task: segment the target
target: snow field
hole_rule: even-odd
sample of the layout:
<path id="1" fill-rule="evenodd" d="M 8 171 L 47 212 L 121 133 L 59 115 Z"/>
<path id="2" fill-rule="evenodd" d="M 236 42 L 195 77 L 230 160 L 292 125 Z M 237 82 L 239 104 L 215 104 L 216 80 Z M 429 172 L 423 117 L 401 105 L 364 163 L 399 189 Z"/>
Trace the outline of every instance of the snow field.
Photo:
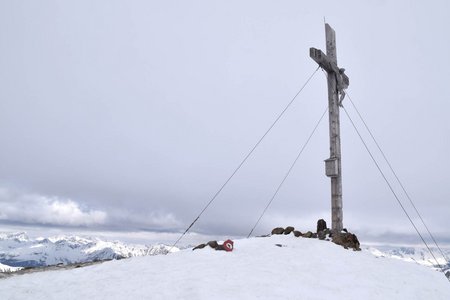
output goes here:
<path id="1" fill-rule="evenodd" d="M 193 251 L 189 249 L 167 255 L 136 257 L 129 259 L 108 262 L 83 268 L 61 271 L 54 271 L 16 276 L 0 281 L 0 299 L 178 299 L 354 299 L 450 299 L 450 284 L 442 274 L 424 266 L 387 258 L 378 258 L 367 252 L 354 252 L 328 242 L 315 239 L 297 238 L 283 235 L 266 238 L 254 238 L 235 241 L 234 252 L 217 251 L 207 248 Z M 274 246 L 281 243 L 283 247 Z"/>

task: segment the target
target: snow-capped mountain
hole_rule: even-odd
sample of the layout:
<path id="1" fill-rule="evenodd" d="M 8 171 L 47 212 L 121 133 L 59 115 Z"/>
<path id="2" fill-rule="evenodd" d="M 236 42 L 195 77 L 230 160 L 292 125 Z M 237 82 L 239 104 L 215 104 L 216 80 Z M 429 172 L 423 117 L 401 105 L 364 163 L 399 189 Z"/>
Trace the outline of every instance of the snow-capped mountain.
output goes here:
<path id="1" fill-rule="evenodd" d="M 12 267 L 36 267 L 63 264 L 82 263 L 87 262 L 126 258 L 130 257 L 151 255 L 166 254 L 170 247 L 163 245 L 145 246 L 147 245 L 131 245 L 116 241 L 105 241 L 98 238 L 93 238 L 74 236 L 60 236 L 48 238 L 41 238 L 31 239 L 23 232 L 18 233 L 8 233 L 0 234 L 0 263 Z M 171 251 L 176 251 L 176 248 Z"/>
<path id="2" fill-rule="evenodd" d="M 15 272 L 22 269 L 21 267 L 13 267 L 5 265 L 0 263 L 0 273 L 3 272 L 7 273 L 11 272 Z"/>
<path id="3" fill-rule="evenodd" d="M 439 269 L 438 264 L 443 267 L 445 271 L 450 271 L 450 262 L 447 260 L 450 256 L 450 248 L 441 248 L 444 258 L 438 248 L 430 247 L 430 250 L 434 253 L 434 258 L 430 253 L 427 248 L 419 247 L 407 247 L 385 246 L 377 246 L 375 247 L 367 247 L 366 250 L 378 257 L 389 257 L 410 262 L 414 262 L 422 265 L 434 268 Z"/>

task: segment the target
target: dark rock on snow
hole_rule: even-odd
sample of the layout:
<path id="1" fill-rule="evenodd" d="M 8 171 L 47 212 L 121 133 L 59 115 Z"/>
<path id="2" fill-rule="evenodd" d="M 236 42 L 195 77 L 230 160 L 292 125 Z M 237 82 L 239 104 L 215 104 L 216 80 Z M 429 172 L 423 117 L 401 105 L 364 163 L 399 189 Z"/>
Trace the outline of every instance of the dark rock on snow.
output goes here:
<path id="1" fill-rule="evenodd" d="M 215 248 L 214 249 L 218 247 L 219 246 L 217 241 L 210 241 L 207 243 L 211 248 Z"/>
<path id="2" fill-rule="evenodd" d="M 302 234 L 300 231 L 296 230 L 293 231 L 295 237 L 299 237 L 303 235 Z"/>
<path id="3" fill-rule="evenodd" d="M 306 232 L 306 233 L 302 235 L 302 237 L 307 238 L 312 238 L 313 237 L 313 233 L 310 231 Z"/>
<path id="4" fill-rule="evenodd" d="M 360 244 L 358 239 L 355 234 L 350 233 L 346 232 L 342 232 L 340 233 L 335 233 L 333 236 L 332 241 L 336 244 L 340 245 L 347 249 L 350 248 L 356 251 L 360 251 Z"/>
<path id="5" fill-rule="evenodd" d="M 294 231 L 295 229 L 294 227 L 290 226 L 289 226 L 284 230 L 284 234 L 287 235 Z"/>
<path id="6" fill-rule="evenodd" d="M 327 230 L 327 225 L 325 220 L 321 219 L 320 218 L 317 222 L 317 231 L 315 232 L 319 233 L 317 232 L 324 231 L 326 228 Z"/>
<path id="7" fill-rule="evenodd" d="M 217 250 L 225 250 L 225 247 L 222 245 L 219 245 L 213 249 Z"/>
<path id="8" fill-rule="evenodd" d="M 319 240 L 324 240 L 326 238 L 326 234 L 325 231 L 320 231 L 317 233 L 317 237 L 318 235 Z"/>
<path id="9" fill-rule="evenodd" d="M 197 246 L 192 249 L 192 250 L 203 249 L 205 247 L 206 247 L 207 244 L 201 244 Z"/>
<path id="10" fill-rule="evenodd" d="M 284 232 L 284 228 L 280 227 L 276 227 L 278 228 L 274 228 L 271 233 L 272 235 L 277 234 L 283 234 Z"/>

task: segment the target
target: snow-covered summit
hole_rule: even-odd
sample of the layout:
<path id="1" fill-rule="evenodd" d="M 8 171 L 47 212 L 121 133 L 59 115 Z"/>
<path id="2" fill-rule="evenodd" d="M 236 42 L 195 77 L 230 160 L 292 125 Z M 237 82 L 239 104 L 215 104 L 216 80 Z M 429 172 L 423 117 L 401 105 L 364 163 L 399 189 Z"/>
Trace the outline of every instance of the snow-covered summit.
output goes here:
<path id="1" fill-rule="evenodd" d="M 35 267 L 62 264 L 82 263 L 86 262 L 125 258 L 137 256 L 165 254 L 169 251 L 169 247 L 164 245 L 152 245 L 154 246 L 124 244 L 118 241 L 105 241 L 98 238 L 71 236 L 64 235 L 47 238 L 41 238 L 31 239 L 24 232 L 16 233 L 0 234 L 0 263 L 14 267 Z"/>
<path id="2" fill-rule="evenodd" d="M 8 240 L 11 241 L 19 242 L 24 242 L 29 241 L 29 239 L 25 232 L 15 232 L 11 233 L 0 233 L 0 241 Z"/>
<path id="3" fill-rule="evenodd" d="M 192 251 L 188 249 L 167 255 L 136 257 L 125 260 L 112 261 L 83 268 L 61 271 L 53 271 L 15 276 L 0 281 L 0 289 L 5 299 L 27 299 L 32 294 L 34 299 L 194 299 L 368 299 L 450 299 L 450 285 L 442 273 L 420 265 L 384 257 L 377 257 L 366 251 L 356 251 L 346 250 L 332 243 L 315 239 L 297 238 L 291 235 L 283 235 L 264 238 L 253 238 L 234 241 L 234 252 L 216 251 L 208 247 L 200 250 Z"/>

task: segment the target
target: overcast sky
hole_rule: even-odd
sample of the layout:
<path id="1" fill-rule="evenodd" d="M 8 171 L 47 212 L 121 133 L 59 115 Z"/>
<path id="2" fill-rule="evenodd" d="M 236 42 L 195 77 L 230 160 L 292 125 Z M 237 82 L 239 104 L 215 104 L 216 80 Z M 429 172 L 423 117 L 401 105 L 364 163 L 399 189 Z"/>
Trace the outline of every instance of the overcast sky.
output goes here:
<path id="1" fill-rule="evenodd" d="M 450 51 L 448 1 L 256 1 L 0 1 L 0 228 L 58 228 L 135 231 L 182 231 L 188 226 L 316 68 L 316 64 L 309 56 L 309 47 L 325 49 L 324 18 L 336 30 L 338 63 L 350 77 L 349 93 L 368 123 L 431 230 L 443 241 L 450 241 L 449 103 Z M 327 105 L 326 77 L 318 71 L 291 108 L 191 230 L 206 234 L 247 235 Z M 412 235 L 413 230 L 355 133 L 347 117 L 341 114 L 344 226 L 368 239 L 389 233 Z M 292 225 L 301 230 L 314 230 L 317 219 L 323 218 L 330 224 L 330 183 L 324 172 L 323 160 L 329 157 L 328 122 L 325 118 L 255 233 L 267 233 L 272 227 Z M 346 98 L 343 103 L 356 121 L 357 116 Z M 398 186 L 393 185 L 408 209 L 407 201 Z M 377 158 L 381 158 L 373 144 L 369 143 Z"/>

